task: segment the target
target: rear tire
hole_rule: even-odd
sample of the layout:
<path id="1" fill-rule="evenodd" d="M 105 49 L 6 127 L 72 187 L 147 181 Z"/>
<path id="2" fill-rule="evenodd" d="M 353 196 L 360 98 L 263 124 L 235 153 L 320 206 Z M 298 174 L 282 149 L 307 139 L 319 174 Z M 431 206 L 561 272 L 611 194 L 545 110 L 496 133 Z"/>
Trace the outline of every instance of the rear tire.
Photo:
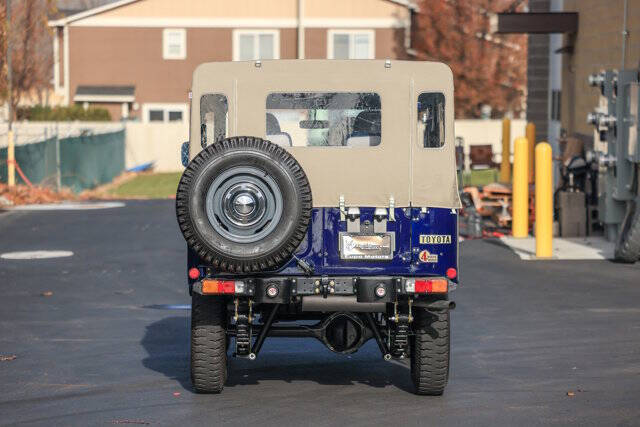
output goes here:
<path id="1" fill-rule="evenodd" d="M 191 378 L 194 389 L 199 393 L 221 393 L 227 377 L 227 355 L 226 318 L 226 306 L 225 301 L 217 297 L 208 297 L 194 293 L 192 297 L 191 334 Z"/>
<path id="2" fill-rule="evenodd" d="M 411 341 L 411 375 L 416 395 L 442 395 L 448 381 L 450 357 L 450 315 L 448 310 L 433 312 L 421 309 L 416 314 L 413 325 L 415 334 Z"/>

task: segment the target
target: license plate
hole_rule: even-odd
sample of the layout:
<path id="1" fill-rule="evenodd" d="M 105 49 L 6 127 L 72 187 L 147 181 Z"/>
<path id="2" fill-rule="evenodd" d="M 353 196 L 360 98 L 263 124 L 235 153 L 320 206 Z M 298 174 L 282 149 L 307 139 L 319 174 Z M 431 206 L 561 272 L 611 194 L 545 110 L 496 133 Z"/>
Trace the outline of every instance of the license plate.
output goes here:
<path id="1" fill-rule="evenodd" d="M 340 244 L 340 253 L 341 259 L 352 260 L 388 260 L 393 258 L 394 246 L 394 242 L 393 233 L 381 233 L 369 235 L 364 235 L 344 232 L 339 234 Z"/>

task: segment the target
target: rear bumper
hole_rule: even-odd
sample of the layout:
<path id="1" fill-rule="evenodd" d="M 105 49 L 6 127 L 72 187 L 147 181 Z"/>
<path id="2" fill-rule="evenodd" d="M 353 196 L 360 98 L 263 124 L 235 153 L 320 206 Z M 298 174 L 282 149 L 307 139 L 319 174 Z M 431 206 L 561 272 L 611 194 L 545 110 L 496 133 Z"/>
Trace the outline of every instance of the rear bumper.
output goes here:
<path id="1" fill-rule="evenodd" d="M 417 293 L 408 291 L 407 281 L 415 280 L 415 277 L 391 276 L 367 276 L 349 277 L 345 276 L 333 277 L 322 276 L 298 277 L 288 277 L 276 276 L 267 277 L 236 279 L 219 279 L 234 281 L 242 286 L 235 286 L 236 291 L 230 296 L 249 297 L 256 303 L 287 304 L 306 300 L 313 307 L 313 302 L 321 298 L 333 300 L 338 308 L 340 301 L 353 301 L 364 305 L 393 303 L 401 299 L 411 298 L 417 301 L 421 300 L 448 299 L 448 293 L 456 287 L 456 283 L 442 277 L 429 277 L 428 279 L 448 280 L 447 292 L 423 292 Z M 204 295 L 202 281 L 198 280 L 192 283 L 190 291 Z M 377 311 L 367 309 L 363 307 L 363 311 Z"/>

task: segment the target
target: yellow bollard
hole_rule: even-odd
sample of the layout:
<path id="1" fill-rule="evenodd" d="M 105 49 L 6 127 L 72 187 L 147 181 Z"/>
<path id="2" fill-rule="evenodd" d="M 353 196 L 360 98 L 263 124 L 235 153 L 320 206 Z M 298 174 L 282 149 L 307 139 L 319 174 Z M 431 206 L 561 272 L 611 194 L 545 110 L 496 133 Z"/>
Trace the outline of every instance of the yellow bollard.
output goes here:
<path id="1" fill-rule="evenodd" d="M 536 257 L 541 258 L 548 258 L 552 257 L 552 239 L 553 217 L 553 201 L 552 178 L 552 150 L 550 145 L 546 142 L 541 142 L 536 145 L 535 152 L 535 224 L 536 246 Z"/>
<path id="2" fill-rule="evenodd" d="M 511 174 L 510 151 L 510 132 L 511 126 L 510 119 L 504 118 L 502 124 L 502 157 L 500 169 L 500 182 L 505 183 L 509 183 L 511 180 Z"/>
<path id="3" fill-rule="evenodd" d="M 536 128 L 534 123 L 529 122 L 526 127 L 526 135 L 528 140 L 529 146 L 528 153 L 529 157 L 528 170 L 529 174 L 528 181 L 530 184 L 534 182 L 534 173 L 535 175 L 534 162 L 535 155 L 534 151 L 536 142 Z"/>
<path id="4" fill-rule="evenodd" d="M 7 183 L 9 187 L 13 187 L 15 184 L 15 158 L 14 137 L 13 130 L 9 130 L 7 136 L 8 140 L 7 153 Z"/>
<path id="5" fill-rule="evenodd" d="M 520 137 L 515 140 L 514 147 L 514 168 L 512 197 L 513 203 L 512 226 L 512 231 L 513 237 L 522 238 L 527 237 L 529 233 L 528 226 L 528 221 L 529 211 L 528 207 L 529 201 L 528 193 L 529 189 L 528 182 L 528 138 Z"/>

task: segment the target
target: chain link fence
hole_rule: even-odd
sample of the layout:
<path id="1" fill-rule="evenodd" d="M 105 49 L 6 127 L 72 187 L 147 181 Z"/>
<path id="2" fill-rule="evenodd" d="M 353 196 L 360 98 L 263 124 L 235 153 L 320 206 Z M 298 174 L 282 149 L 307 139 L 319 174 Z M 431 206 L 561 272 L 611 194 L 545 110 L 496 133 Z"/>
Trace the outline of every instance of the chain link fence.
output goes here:
<path id="1" fill-rule="evenodd" d="M 125 169 L 125 130 L 121 124 L 98 125 L 94 126 L 84 124 L 80 125 L 67 124 L 61 125 L 53 124 L 31 125 L 19 124 L 14 126 L 15 158 L 18 165 L 28 180 L 35 185 L 53 188 L 67 187 L 77 192 L 110 182 Z M 7 183 L 7 169 L 6 165 L 7 155 L 7 126 L 0 128 L 0 182 Z M 15 181 L 19 184 L 25 184 L 24 180 L 17 173 Z"/>

